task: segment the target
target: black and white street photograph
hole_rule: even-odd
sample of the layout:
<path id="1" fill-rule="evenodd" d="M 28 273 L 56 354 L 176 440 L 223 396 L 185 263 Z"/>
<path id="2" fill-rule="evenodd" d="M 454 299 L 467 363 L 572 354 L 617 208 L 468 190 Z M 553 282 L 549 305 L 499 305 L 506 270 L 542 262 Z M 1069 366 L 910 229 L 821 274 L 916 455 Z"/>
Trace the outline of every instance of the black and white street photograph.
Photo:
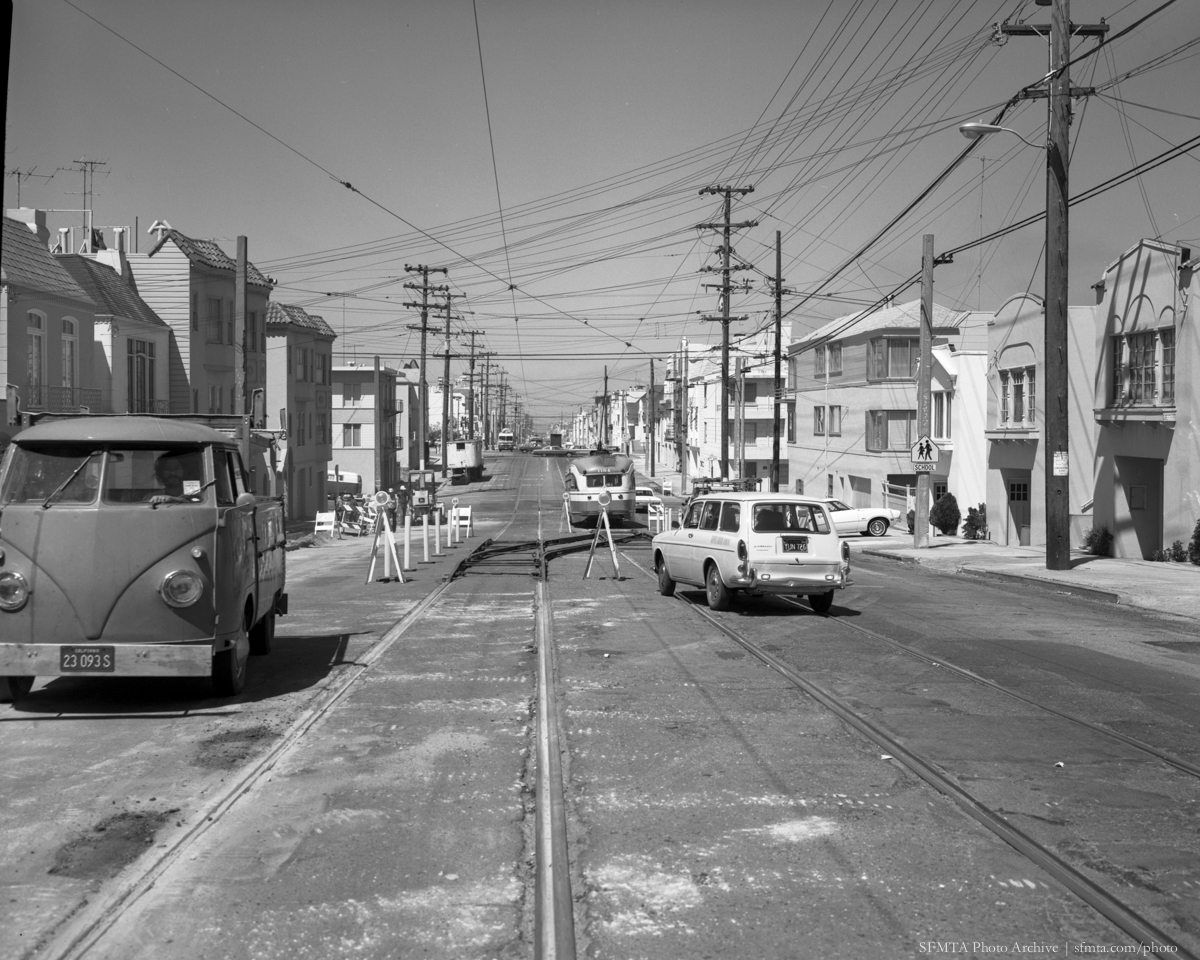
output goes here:
<path id="1" fill-rule="evenodd" d="M 0 960 L 878 960 L 1119 957 L 1200 960 L 1200 4 L 1162 0 L 0 0 L 6 87 L 0 308 Z"/>

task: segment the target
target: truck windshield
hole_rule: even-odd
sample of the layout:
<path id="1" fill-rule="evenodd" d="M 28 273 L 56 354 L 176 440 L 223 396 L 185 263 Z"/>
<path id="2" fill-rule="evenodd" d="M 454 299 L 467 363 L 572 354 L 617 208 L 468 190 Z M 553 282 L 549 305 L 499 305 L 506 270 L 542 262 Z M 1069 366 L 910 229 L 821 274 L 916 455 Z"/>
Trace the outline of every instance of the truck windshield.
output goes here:
<path id="1" fill-rule="evenodd" d="M 103 487 L 103 500 L 110 503 L 146 503 L 157 497 L 163 497 L 195 502 L 203 498 L 205 488 L 203 451 L 194 447 L 158 447 L 146 448 L 109 449 Z"/>
<path id="2" fill-rule="evenodd" d="M 102 456 L 92 443 L 31 447 L 15 445 L 0 495 L 0 506 L 12 503 L 38 503 L 87 504 L 95 501 L 100 483 Z"/>

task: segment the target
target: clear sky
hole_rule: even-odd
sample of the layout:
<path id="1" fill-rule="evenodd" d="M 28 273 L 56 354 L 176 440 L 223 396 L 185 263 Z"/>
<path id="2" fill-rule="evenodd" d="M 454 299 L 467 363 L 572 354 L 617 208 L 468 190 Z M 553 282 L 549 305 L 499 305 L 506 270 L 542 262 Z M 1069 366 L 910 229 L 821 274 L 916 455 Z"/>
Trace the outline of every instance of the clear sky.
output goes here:
<path id="1" fill-rule="evenodd" d="M 406 263 L 448 268 L 458 331 L 478 330 L 477 348 L 492 351 L 541 427 L 599 394 L 605 365 L 613 388 L 647 381 L 650 361 L 678 349 L 679 338 L 715 343 L 720 327 L 698 319 L 718 309 L 710 267 L 719 264 L 717 235 L 695 225 L 720 219 L 720 204 L 700 188 L 718 183 L 755 188 L 734 203 L 733 220 L 759 223 L 736 233 L 733 245 L 750 290 L 734 296 L 735 332 L 749 333 L 770 319 L 775 232 L 782 234 L 786 310 L 820 285 L 964 148 L 958 122 L 991 118 L 1005 101 L 1047 72 L 1047 44 L 1034 36 L 995 41 L 992 24 L 1005 20 L 1048 23 L 1050 11 L 1029 0 L 587 0 L 340 0 L 15 0 L 5 147 L 4 201 L 23 205 L 75 209 L 83 203 L 79 159 L 99 160 L 92 201 L 97 224 L 139 225 L 142 251 L 150 222 L 161 218 L 190 236 L 216 238 L 232 253 L 237 235 L 248 236 L 251 260 L 279 282 L 273 297 L 321 315 L 339 332 L 338 357 L 415 357 Z M 1200 134 L 1200 3 L 1180 0 L 1072 68 L 1072 83 L 1100 90 L 1075 104 L 1070 191 L 1075 195 Z M 872 302 L 920 270 L 921 234 L 934 232 L 938 251 L 959 246 L 1045 208 L 1044 154 L 1004 133 L 983 142 L 933 195 L 791 317 L 797 334 Z M 1088 303 L 1104 266 L 1143 236 L 1200 248 L 1200 150 L 1195 150 L 1071 209 L 1071 303 Z M 994 309 L 1013 293 L 1042 290 L 1043 228 L 1039 223 L 960 255 L 937 271 L 935 297 L 949 306 Z M 1075 23 L 1108 22 L 1114 35 L 1154 11 L 1164 0 L 1074 0 Z M 1028 99 L 1011 108 L 1004 121 L 1034 142 L 1045 140 L 1046 102 Z M 1096 45 L 1079 39 L 1075 56 Z"/>

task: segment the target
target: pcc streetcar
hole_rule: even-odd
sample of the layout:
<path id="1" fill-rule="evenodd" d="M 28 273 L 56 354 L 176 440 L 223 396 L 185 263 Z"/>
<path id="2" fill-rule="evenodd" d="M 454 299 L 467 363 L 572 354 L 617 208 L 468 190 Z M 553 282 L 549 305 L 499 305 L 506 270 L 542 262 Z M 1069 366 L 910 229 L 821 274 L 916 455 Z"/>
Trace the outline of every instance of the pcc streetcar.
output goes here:
<path id="1" fill-rule="evenodd" d="M 594 525 L 601 512 L 600 494 L 607 493 L 610 499 L 607 508 L 610 521 L 621 519 L 633 520 L 635 511 L 635 473 L 633 459 L 623 454 L 601 453 L 578 458 L 570 461 L 565 479 L 569 518 L 572 526 Z"/>

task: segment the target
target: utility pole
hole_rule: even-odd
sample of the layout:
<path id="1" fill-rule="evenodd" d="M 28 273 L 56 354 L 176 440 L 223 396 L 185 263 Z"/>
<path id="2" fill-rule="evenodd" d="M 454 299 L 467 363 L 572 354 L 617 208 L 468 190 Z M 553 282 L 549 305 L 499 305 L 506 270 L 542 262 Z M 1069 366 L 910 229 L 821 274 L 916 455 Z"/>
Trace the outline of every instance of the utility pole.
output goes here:
<path id="1" fill-rule="evenodd" d="M 737 188 L 726 185 L 704 187 L 698 194 L 724 194 L 724 221 L 720 223 L 704 223 L 697 226 L 702 229 L 720 229 L 723 235 L 722 256 L 721 313 L 721 317 L 701 317 L 706 321 L 719 321 L 722 325 L 721 412 L 720 436 L 721 448 L 721 473 L 723 478 L 728 478 L 729 424 L 729 325 L 732 320 L 743 320 L 747 317 L 730 317 L 730 303 L 732 291 L 730 275 L 733 270 L 751 269 L 747 266 L 732 267 L 730 261 L 732 252 L 731 243 L 731 230 L 757 226 L 757 221 L 748 221 L 735 224 L 731 222 L 731 199 L 734 192 L 742 196 L 753 192 L 753 186 Z M 710 268 L 701 268 L 709 272 L 715 272 Z"/>
<path id="2" fill-rule="evenodd" d="M 465 334 L 471 338 L 470 349 L 468 379 L 468 409 L 467 413 L 468 425 L 468 439 L 475 439 L 475 388 L 474 384 L 475 362 L 475 340 L 480 331 L 469 331 Z"/>
<path id="3" fill-rule="evenodd" d="M 451 385 L 450 376 L 451 307 L 453 296 L 447 289 L 445 293 L 445 344 L 442 401 L 441 438 L 441 475 L 443 480 L 448 477 L 448 446 L 450 426 L 450 403 Z"/>
<path id="4" fill-rule="evenodd" d="M 920 317 L 920 354 L 918 376 L 918 400 L 917 431 L 919 438 L 927 437 L 931 434 L 932 340 L 934 242 L 934 235 L 926 234 L 923 238 L 922 271 L 922 293 Z M 928 472 L 919 472 L 917 478 L 914 529 L 914 548 L 928 548 L 929 535 L 930 490 L 933 476 Z"/>
<path id="5" fill-rule="evenodd" d="M 448 286 L 430 286 L 429 281 L 429 273 L 439 271 L 448 276 L 448 268 L 435 268 L 424 265 L 414 265 L 405 264 L 405 270 L 410 273 L 419 273 L 423 276 L 421 284 L 405 283 L 403 287 L 422 291 L 421 303 L 407 302 L 403 306 L 421 309 L 421 323 L 419 327 L 410 325 L 409 329 L 419 329 L 421 333 L 420 368 L 418 399 L 420 414 L 418 426 L 419 454 L 419 469 L 426 469 L 427 446 L 428 402 L 426 360 L 429 303 L 428 299 L 430 292 L 449 292 Z"/>
<path id="6" fill-rule="evenodd" d="M 1038 0 L 1038 6 L 1051 6 L 1051 21 L 1048 31 L 1044 25 L 1004 23 L 1001 28 L 1003 34 L 1049 36 L 1049 71 L 1044 89 L 1026 92 L 1031 97 L 1045 96 L 1048 101 L 1045 304 L 1043 373 L 1045 432 L 1045 463 L 1046 569 L 1065 570 L 1070 568 L 1068 317 L 1068 194 L 1069 134 L 1072 90 L 1069 79 L 1069 46 L 1071 37 L 1106 35 L 1108 24 L 1071 24 L 1069 16 L 1069 0 Z"/>
<path id="7" fill-rule="evenodd" d="M 495 356 L 495 351 L 481 353 L 483 372 L 483 405 L 482 420 L 484 448 L 492 448 L 491 413 L 490 384 L 490 372 L 495 365 L 490 362 L 490 358 Z"/>
<path id="8" fill-rule="evenodd" d="M 247 236 L 239 235 L 236 240 L 237 257 L 235 271 L 234 324 L 234 337 L 235 351 L 240 351 L 240 357 L 235 357 L 235 384 L 233 414 L 246 415 L 250 412 L 248 408 L 246 387 L 247 379 L 247 353 L 249 344 L 247 340 L 248 274 L 248 253 Z"/>
<path id="9" fill-rule="evenodd" d="M 648 411 L 649 419 L 649 435 L 650 449 L 649 474 L 652 479 L 655 475 L 655 423 L 657 415 L 657 403 L 655 390 L 654 361 L 651 357 L 650 362 L 649 399 Z"/>
<path id="10" fill-rule="evenodd" d="M 602 444 L 606 449 L 610 444 L 610 418 L 607 364 L 604 369 L 603 405 L 603 419 L 601 439 Z"/>
<path id="11" fill-rule="evenodd" d="M 781 232 L 777 230 L 776 235 L 775 313 L 774 362 L 774 393 L 772 462 L 770 478 L 770 488 L 773 493 L 779 492 L 781 423 L 781 397 L 783 390 L 781 379 L 781 337 L 782 303 Z"/>

